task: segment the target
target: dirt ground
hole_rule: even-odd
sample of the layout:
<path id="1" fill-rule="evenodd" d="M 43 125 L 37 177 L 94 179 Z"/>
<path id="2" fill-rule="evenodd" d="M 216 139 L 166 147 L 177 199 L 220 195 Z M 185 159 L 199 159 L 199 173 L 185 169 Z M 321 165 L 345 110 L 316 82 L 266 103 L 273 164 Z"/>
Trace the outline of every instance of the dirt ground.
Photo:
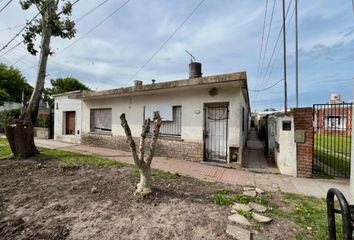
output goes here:
<path id="1" fill-rule="evenodd" d="M 128 239 L 199 239 L 222 240 L 233 239 L 224 232 L 228 223 L 227 218 L 230 214 L 230 207 L 226 206 L 215 205 L 211 200 L 212 194 L 218 189 L 226 186 L 219 184 L 204 184 L 187 177 L 168 178 L 154 177 L 153 182 L 155 187 L 154 193 L 144 198 L 134 196 L 135 185 L 138 179 L 131 174 L 131 168 L 109 168 L 81 167 L 77 169 L 65 170 L 60 169 L 57 162 L 51 161 L 40 163 L 30 160 L 0 160 L 0 239 Z M 255 239 L 293 239 L 293 226 L 287 222 L 276 220 L 263 228 L 251 227 Z M 242 189 L 227 187 L 238 193 Z M 94 185 L 97 189 L 97 193 L 90 192 Z"/>

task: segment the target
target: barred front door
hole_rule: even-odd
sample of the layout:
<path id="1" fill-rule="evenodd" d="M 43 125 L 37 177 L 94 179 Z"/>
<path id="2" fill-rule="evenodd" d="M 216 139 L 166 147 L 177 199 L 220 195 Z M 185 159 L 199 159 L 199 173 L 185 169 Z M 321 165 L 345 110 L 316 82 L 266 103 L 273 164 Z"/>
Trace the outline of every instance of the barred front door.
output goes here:
<path id="1" fill-rule="evenodd" d="M 205 104 L 204 111 L 204 161 L 210 161 L 226 163 L 227 161 L 227 150 L 228 128 L 228 122 L 229 114 L 228 103 L 212 103 L 208 104 Z"/>

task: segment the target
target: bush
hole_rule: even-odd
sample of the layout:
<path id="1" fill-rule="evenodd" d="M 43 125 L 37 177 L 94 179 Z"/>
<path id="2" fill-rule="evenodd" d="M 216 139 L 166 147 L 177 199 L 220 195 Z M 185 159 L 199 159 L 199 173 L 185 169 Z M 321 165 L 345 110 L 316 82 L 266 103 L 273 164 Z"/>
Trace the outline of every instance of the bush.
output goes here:
<path id="1" fill-rule="evenodd" d="M 20 114 L 20 109 L 13 109 L 11 110 L 5 110 L 1 112 L 0 113 L 0 128 L 4 128 L 8 125 L 14 120 L 18 118 Z"/>
<path id="2" fill-rule="evenodd" d="M 38 116 L 35 126 L 38 127 L 48 128 L 49 126 L 49 116 Z"/>

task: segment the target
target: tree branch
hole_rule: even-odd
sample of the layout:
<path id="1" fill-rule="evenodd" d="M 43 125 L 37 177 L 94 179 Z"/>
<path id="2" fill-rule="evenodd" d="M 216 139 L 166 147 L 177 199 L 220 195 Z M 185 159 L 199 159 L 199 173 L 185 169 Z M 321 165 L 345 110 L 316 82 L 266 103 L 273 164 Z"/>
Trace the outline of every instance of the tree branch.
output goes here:
<path id="1" fill-rule="evenodd" d="M 158 112 L 154 112 L 154 125 L 153 136 L 150 145 L 150 152 L 147 158 L 146 163 L 149 167 L 150 166 L 153 158 L 156 147 L 158 137 L 160 132 L 161 122 L 161 118 L 159 112 L 157 111 Z"/>
<path id="2" fill-rule="evenodd" d="M 140 161 L 143 161 L 144 163 L 145 144 L 145 141 L 146 137 L 150 130 L 150 120 L 149 118 L 145 120 L 144 119 L 144 123 L 142 129 L 142 133 L 141 135 L 139 148 L 140 154 Z"/>
<path id="3" fill-rule="evenodd" d="M 126 118 L 125 114 L 124 113 L 120 115 L 121 125 L 122 126 L 125 132 L 126 138 L 127 136 L 127 141 L 129 145 L 133 156 L 134 162 L 138 167 L 142 169 L 145 168 L 145 163 L 139 159 L 136 149 L 136 145 L 131 133 L 131 131 L 127 121 Z"/>

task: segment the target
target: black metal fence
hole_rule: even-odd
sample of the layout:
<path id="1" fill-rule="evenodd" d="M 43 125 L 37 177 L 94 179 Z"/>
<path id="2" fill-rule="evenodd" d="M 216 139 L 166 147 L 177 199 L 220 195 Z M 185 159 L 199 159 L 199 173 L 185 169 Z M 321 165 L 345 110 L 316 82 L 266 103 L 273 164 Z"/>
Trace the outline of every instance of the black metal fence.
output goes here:
<path id="1" fill-rule="evenodd" d="M 313 104 L 313 120 L 314 124 L 313 131 L 314 136 L 313 137 L 314 141 L 313 146 L 313 173 L 317 174 L 348 178 L 350 177 L 351 146 L 352 116 L 352 103 L 341 103 L 337 104 Z"/>

